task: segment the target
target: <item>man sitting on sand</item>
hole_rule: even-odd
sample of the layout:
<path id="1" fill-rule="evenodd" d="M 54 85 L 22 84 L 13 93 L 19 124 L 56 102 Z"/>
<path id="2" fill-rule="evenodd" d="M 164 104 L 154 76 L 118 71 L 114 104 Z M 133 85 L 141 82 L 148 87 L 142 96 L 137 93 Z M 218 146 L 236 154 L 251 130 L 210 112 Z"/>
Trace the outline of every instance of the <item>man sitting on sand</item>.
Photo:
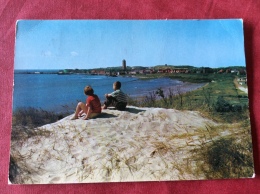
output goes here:
<path id="1" fill-rule="evenodd" d="M 87 86 L 84 88 L 84 92 L 88 97 L 86 100 L 86 104 L 82 102 L 79 102 L 76 108 L 76 110 L 74 116 L 70 119 L 73 120 L 78 119 L 78 118 L 80 115 L 81 117 L 84 112 L 86 115 L 83 119 L 85 120 L 96 117 L 101 113 L 101 104 L 98 96 L 94 94 L 94 91 L 91 86 Z"/>
<path id="2" fill-rule="evenodd" d="M 113 105 L 118 110 L 125 110 L 127 103 L 127 98 L 126 94 L 125 94 L 120 90 L 121 86 L 121 82 L 117 81 L 113 84 L 113 90 L 115 91 L 109 94 L 105 94 L 106 100 L 104 103 L 103 109 L 107 109 L 108 106 Z"/>

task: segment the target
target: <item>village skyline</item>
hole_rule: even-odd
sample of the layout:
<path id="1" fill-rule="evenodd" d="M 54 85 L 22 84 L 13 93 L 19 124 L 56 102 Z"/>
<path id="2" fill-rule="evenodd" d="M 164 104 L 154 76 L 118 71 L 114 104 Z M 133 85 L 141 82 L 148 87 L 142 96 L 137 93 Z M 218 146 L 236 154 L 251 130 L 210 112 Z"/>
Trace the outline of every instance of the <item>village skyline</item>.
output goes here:
<path id="1" fill-rule="evenodd" d="M 126 66 L 126 64 L 123 59 L 123 63 L 122 66 L 93 68 L 91 69 L 77 69 L 79 68 L 71 69 L 50 69 L 20 70 L 22 71 L 16 70 L 15 73 L 30 74 L 57 74 L 61 75 L 78 74 L 101 75 L 127 75 L 146 74 L 167 73 L 171 74 L 186 73 L 227 73 L 246 74 L 246 67 L 244 66 L 240 66 L 218 67 L 214 68 L 206 67 L 197 67 L 186 65 L 177 65 L 177 66 L 165 64 L 166 65 L 159 65 L 147 67 L 141 66 Z"/>

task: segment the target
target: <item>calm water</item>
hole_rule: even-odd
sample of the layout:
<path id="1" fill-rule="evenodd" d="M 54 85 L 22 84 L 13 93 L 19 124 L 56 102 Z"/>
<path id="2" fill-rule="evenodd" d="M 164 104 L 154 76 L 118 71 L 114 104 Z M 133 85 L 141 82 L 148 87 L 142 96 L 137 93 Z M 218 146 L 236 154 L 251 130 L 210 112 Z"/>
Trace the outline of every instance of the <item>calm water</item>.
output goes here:
<path id="1" fill-rule="evenodd" d="M 86 98 L 84 94 L 83 90 L 86 85 L 91 85 L 102 102 L 104 101 L 104 94 L 112 92 L 112 85 L 115 81 L 119 81 L 123 84 L 121 90 L 131 96 L 140 96 L 148 94 L 150 92 L 155 90 L 160 87 L 165 87 L 181 85 L 183 84 L 183 82 L 166 78 L 147 80 L 142 80 L 132 77 L 115 77 L 84 75 L 68 75 L 46 74 L 14 74 L 14 86 L 13 111 L 20 107 L 28 107 L 41 108 L 45 110 L 58 112 L 74 110 L 78 100 L 85 102 Z"/>

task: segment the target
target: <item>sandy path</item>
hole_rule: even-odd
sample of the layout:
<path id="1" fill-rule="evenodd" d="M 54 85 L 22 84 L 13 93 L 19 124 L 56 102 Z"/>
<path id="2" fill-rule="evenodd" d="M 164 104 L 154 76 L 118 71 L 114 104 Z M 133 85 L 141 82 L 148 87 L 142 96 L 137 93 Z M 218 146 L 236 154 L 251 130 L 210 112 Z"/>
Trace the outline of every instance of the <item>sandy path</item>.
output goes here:
<path id="1" fill-rule="evenodd" d="M 235 86 L 240 90 L 246 93 L 247 95 L 248 93 L 248 87 L 244 87 L 239 84 L 237 80 L 237 78 L 235 78 L 233 82 L 234 82 Z"/>
<path id="2" fill-rule="evenodd" d="M 242 87 L 238 87 L 238 89 L 246 93 L 248 93 L 248 88 Z"/>

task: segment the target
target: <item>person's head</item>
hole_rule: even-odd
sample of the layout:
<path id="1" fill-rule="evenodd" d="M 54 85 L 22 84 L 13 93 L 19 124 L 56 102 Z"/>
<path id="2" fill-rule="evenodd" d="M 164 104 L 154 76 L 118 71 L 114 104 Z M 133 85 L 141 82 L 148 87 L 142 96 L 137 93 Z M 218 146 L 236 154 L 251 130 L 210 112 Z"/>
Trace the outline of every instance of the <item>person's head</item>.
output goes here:
<path id="1" fill-rule="evenodd" d="M 122 88 L 121 87 L 121 82 L 117 81 L 115 83 L 114 81 L 113 88 L 115 90 Z"/>
<path id="2" fill-rule="evenodd" d="M 94 91 L 92 87 L 90 86 L 86 86 L 84 89 L 84 93 L 87 95 L 93 95 L 94 93 Z"/>

